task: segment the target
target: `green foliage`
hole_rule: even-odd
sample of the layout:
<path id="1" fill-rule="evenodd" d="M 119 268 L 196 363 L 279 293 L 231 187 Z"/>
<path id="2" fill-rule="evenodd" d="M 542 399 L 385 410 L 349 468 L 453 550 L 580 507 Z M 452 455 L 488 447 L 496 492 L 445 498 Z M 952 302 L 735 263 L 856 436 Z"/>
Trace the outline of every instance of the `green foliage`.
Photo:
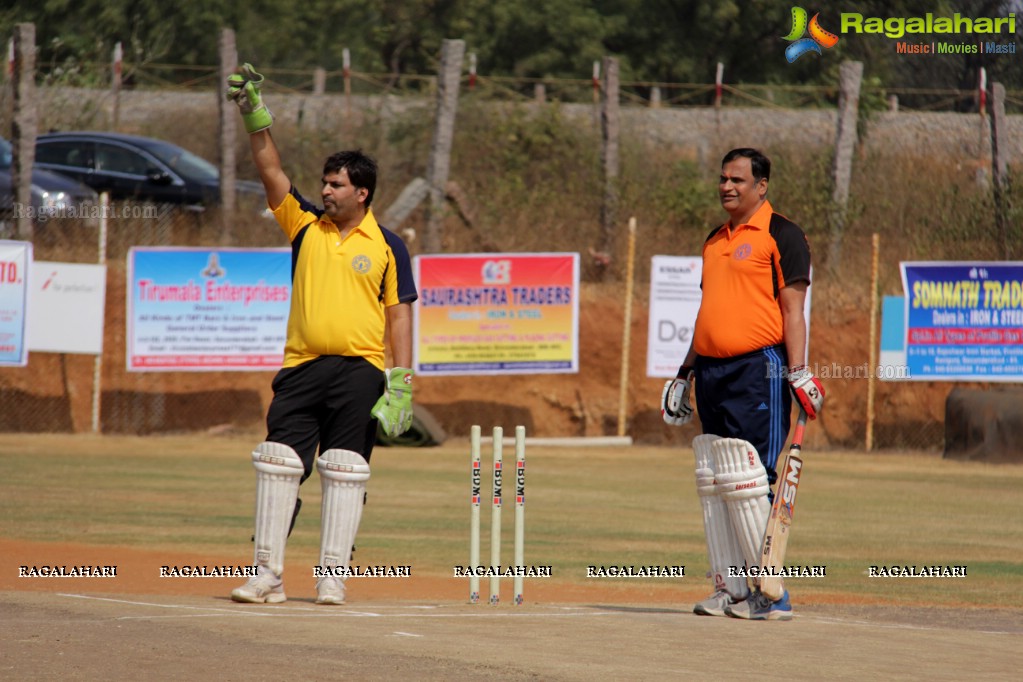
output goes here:
<path id="1" fill-rule="evenodd" d="M 690 159 L 681 159 L 671 164 L 666 173 L 658 173 L 646 187 L 646 201 L 657 210 L 656 217 L 668 223 L 674 228 L 687 228 L 703 229 L 702 240 L 713 226 L 720 223 L 720 205 L 717 199 L 717 186 L 714 178 Z"/>
<path id="2" fill-rule="evenodd" d="M 549 250 L 556 234 L 563 250 L 585 249 L 595 238 L 599 215 L 599 202 L 592 197 L 599 196 L 601 184 L 600 165 L 596 130 L 566 116 L 561 107 L 554 105 L 535 107 L 529 105 L 500 107 L 469 104 L 458 115 L 459 134 L 456 138 L 453 159 L 452 178 L 463 185 L 477 205 L 479 228 L 486 230 L 487 240 L 504 249 Z"/>
<path id="3" fill-rule="evenodd" d="M 9 8 L 0 12 L 0 33 L 10 36 L 15 24 L 29 22 L 35 25 L 39 68 L 60 68 L 64 74 L 75 73 L 80 75 L 80 85 L 109 81 L 109 67 L 115 43 L 121 42 L 126 64 L 138 64 L 155 61 L 165 61 L 180 64 L 216 64 L 218 33 L 210 27 L 229 26 L 237 22 L 244 9 L 226 0 L 169 3 L 158 0 L 83 0 L 73 3 L 66 0 L 48 0 L 41 2 L 14 0 Z"/>
<path id="4" fill-rule="evenodd" d="M 588 79 L 593 61 L 609 55 L 618 58 L 622 80 L 667 83 L 711 83 L 718 61 L 724 64 L 727 83 L 833 84 L 837 65 L 847 58 L 864 62 L 868 74 L 887 88 L 973 89 L 979 67 L 986 67 L 991 82 L 1000 81 L 1010 88 L 1023 85 L 1023 60 L 996 55 L 929 55 L 926 60 L 897 55 L 892 38 L 844 33 L 834 49 L 787 64 L 782 37 L 790 31 L 792 2 L 785 0 L 553 0 L 538 3 L 521 0 L 313 0 L 284 4 L 260 0 L 239 4 L 221 0 L 162 2 L 156 0 L 11 1 L 0 13 L 0 35 L 9 35 L 17 22 L 35 23 L 40 65 L 80 75 L 82 84 L 105 81 L 113 44 L 122 42 L 126 64 L 216 65 L 220 29 L 234 28 L 241 58 L 267 70 L 324 68 L 333 73 L 341 70 L 343 49 L 349 48 L 354 71 L 386 75 L 392 85 L 410 75 L 433 74 L 443 39 L 465 39 L 468 52 L 477 53 L 480 74 L 522 78 Z M 1017 8 L 1013 0 L 968 0 L 921 3 L 910 0 L 852 0 L 821 10 L 821 25 L 837 33 L 843 11 L 881 18 L 918 16 L 926 10 L 942 15 L 1003 17 Z M 906 93 L 905 105 L 919 106 L 922 96 Z M 1019 31 L 1013 38 L 1023 53 Z M 970 108 L 968 97 L 959 106 Z"/>

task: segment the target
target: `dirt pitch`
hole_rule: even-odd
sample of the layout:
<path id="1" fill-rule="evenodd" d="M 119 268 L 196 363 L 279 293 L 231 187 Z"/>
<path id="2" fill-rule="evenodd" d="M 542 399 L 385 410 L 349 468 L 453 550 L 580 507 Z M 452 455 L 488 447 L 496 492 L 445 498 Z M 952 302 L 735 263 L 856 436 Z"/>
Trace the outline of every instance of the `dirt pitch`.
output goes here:
<path id="1" fill-rule="evenodd" d="M 749 679 L 753 671 L 758 679 L 837 680 L 908 680 L 1015 679 L 1023 660 L 1020 618 L 945 610 L 827 607 L 806 608 L 789 623 L 754 623 L 692 615 L 689 604 L 557 603 L 520 606 L 473 606 L 451 600 L 425 598 L 415 601 L 392 599 L 357 600 L 342 608 L 318 607 L 306 596 L 275 606 L 236 605 L 222 596 L 106 594 L 76 583 L 56 592 L 2 592 L 0 671 L 5 679 L 269 679 L 460 680 L 464 679 L 541 680 Z M 726 642 L 748 639 L 766 656 L 758 662 L 743 654 L 729 663 L 719 652 Z"/>

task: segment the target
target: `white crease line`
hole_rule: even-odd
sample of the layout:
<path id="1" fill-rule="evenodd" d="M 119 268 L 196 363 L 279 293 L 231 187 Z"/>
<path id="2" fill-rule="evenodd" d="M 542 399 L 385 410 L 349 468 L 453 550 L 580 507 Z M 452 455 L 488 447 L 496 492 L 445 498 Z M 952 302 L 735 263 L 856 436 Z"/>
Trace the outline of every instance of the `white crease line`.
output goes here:
<path id="1" fill-rule="evenodd" d="M 423 637 L 423 635 L 417 634 L 398 631 L 394 631 L 393 635 L 409 637 Z"/>
<path id="2" fill-rule="evenodd" d="M 202 606 L 180 605 L 152 603 L 126 600 L 65 593 L 58 593 L 58 596 L 89 600 L 104 601 L 108 602 L 126 604 L 134 606 L 146 606 L 162 608 L 200 610 L 211 611 L 220 611 L 225 613 L 268 616 L 273 614 L 264 613 L 252 610 L 234 609 L 230 609 Z"/>
<path id="3" fill-rule="evenodd" d="M 321 607 L 309 607 L 258 605 L 239 606 L 235 608 L 164 604 L 64 593 L 58 593 L 58 596 L 142 606 L 216 612 L 183 616 L 158 616 L 161 618 L 216 617 L 226 614 L 235 616 L 282 617 L 304 617 L 310 615 L 317 617 L 361 617 L 436 618 L 558 618 L 584 616 L 602 616 L 621 615 L 627 612 L 615 611 L 586 611 L 586 607 L 556 606 L 551 607 L 574 612 L 567 613 L 401 613 L 385 614 L 361 611 L 326 611 Z M 886 629 L 905 630 L 959 632 L 954 628 L 885 623 L 798 614 L 796 621 L 814 621 L 829 624 Z M 969 632 L 992 635 L 1017 635 L 1021 633 L 1011 631 L 965 630 Z M 157 618 L 154 616 L 120 616 L 118 620 Z M 437 609 L 437 606 L 407 606 L 398 608 Z M 254 607 L 271 608 L 274 612 L 258 611 Z"/>
<path id="4" fill-rule="evenodd" d="M 570 613 L 433 613 L 398 612 L 391 614 L 344 610 L 326 610 L 322 607 L 311 608 L 307 607 L 263 605 L 240 605 L 236 608 L 224 608 L 205 606 L 163 604 L 58 592 L 58 596 L 139 606 L 214 612 L 210 613 L 175 616 L 159 616 L 159 618 L 214 617 L 222 615 L 232 615 L 270 617 L 306 617 L 310 615 L 317 617 L 385 617 L 408 618 L 505 618 L 556 617 L 600 616 L 621 615 L 617 612 L 605 611 L 586 612 L 581 610 Z M 141 619 L 156 618 L 156 616 L 121 616 L 117 619 Z M 274 612 L 256 611 L 255 607 L 271 608 Z M 438 608 L 430 605 L 430 607 L 395 607 L 398 608 Z"/>
<path id="5" fill-rule="evenodd" d="M 237 610 L 221 610 L 217 613 L 158 616 L 118 616 L 116 620 L 139 620 L 185 618 L 240 616 L 253 616 L 287 618 L 361 618 L 370 615 L 382 618 L 399 618 L 403 619 L 416 618 L 436 619 L 445 618 L 560 618 L 625 615 L 615 612 L 573 613 L 569 614 L 549 613 L 526 614 L 522 613 L 501 613 L 487 614 L 469 613 L 425 614 L 412 612 L 388 614 L 369 614 L 336 610 L 315 610 L 285 609 L 271 613 L 257 612 L 250 609 L 241 609 Z M 203 607 L 187 607 L 199 610 Z"/>
<path id="6" fill-rule="evenodd" d="M 1020 632 L 1004 631 L 976 630 L 965 628 L 923 626 L 908 624 L 888 623 L 857 620 L 848 620 L 823 616 L 812 616 L 796 615 L 797 620 L 811 620 L 824 623 L 885 629 L 931 631 L 941 631 L 957 633 L 966 632 L 973 632 L 981 634 L 1004 635 L 1020 634 Z"/>

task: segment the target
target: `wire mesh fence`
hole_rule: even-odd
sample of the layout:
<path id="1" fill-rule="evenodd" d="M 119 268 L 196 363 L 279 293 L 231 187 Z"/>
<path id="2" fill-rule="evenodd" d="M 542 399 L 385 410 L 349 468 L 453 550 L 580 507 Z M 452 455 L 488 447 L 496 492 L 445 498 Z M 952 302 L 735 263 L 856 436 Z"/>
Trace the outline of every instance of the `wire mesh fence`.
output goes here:
<path id="1" fill-rule="evenodd" d="M 713 82 L 699 83 L 634 81 L 624 80 L 618 84 L 623 103 L 639 106 L 664 107 L 688 107 L 699 106 L 783 108 L 834 107 L 838 97 L 838 85 L 723 83 L 719 87 Z M 353 96 L 420 96 L 433 93 L 436 88 L 436 74 L 385 73 L 367 72 L 351 69 L 300 69 L 266 68 L 262 73 L 282 92 L 294 94 L 343 94 Z M 578 104 L 596 101 L 603 86 L 601 78 L 518 77 L 463 73 L 460 90 L 462 95 L 483 99 L 516 102 L 538 99 Z M 977 111 L 980 104 L 977 89 L 890 87 L 864 83 L 861 94 L 863 101 L 878 109 L 899 108 L 906 111 Z M 123 88 L 172 89 L 198 91 L 217 88 L 220 68 L 216 66 L 151 63 L 134 65 L 125 63 Z M 1007 89 L 1005 102 L 1007 113 L 1023 112 L 1023 91 Z M 110 65 L 86 62 L 81 65 L 84 71 L 103 73 Z"/>
<path id="2" fill-rule="evenodd" d="M 32 242 L 35 267 L 45 267 L 46 262 L 101 264 L 106 266 L 106 280 L 103 351 L 102 356 L 30 352 L 28 366 L 0 368 L 0 432 L 89 432 L 141 434 L 259 426 L 265 412 L 265 397 L 270 377 L 264 372 L 128 372 L 125 365 L 127 257 L 132 246 L 217 246 L 223 243 L 220 212 L 167 204 L 141 204 L 117 201 L 110 206 L 106 240 L 101 244 L 98 220 L 58 219 L 35 224 Z M 280 246 L 280 233 L 271 219 L 264 230 L 247 230 L 238 237 L 241 246 Z M 65 333 L 72 336 L 77 331 L 70 327 Z"/>
<path id="3" fill-rule="evenodd" d="M 28 366 L 0 368 L 0 432 L 57 432 L 150 435 L 176 432 L 248 430 L 261 428 L 269 398 L 271 372 L 146 372 L 128 371 L 126 362 L 128 254 L 132 247 L 224 247 L 222 217 L 216 209 L 202 211 L 170 205 L 116 202 L 109 215 L 144 215 L 148 217 L 109 220 L 105 243 L 100 243 L 98 225 L 88 220 L 54 220 L 36 225 L 32 241 L 36 264 L 49 262 L 98 263 L 102 257 L 107 270 L 103 353 L 100 357 L 65 353 L 30 353 Z M 885 406 L 912 403 L 919 388 L 912 382 L 878 382 L 877 387 L 880 417 L 872 428 L 874 448 L 940 449 L 945 438 L 941 408 L 921 399 L 913 412 L 918 419 L 884 419 Z M 868 428 L 866 414 L 856 408 L 842 407 L 846 424 L 834 436 L 834 444 L 861 448 Z M 281 247 L 282 236 L 271 219 L 267 225 L 234 233 L 231 247 Z M 654 406 L 633 405 L 631 421 L 647 421 L 637 415 L 645 410 L 655 412 Z M 641 292 L 636 308 L 640 316 L 645 308 Z M 838 392 L 849 390 L 833 381 L 831 385 Z M 864 382 L 846 383 L 858 390 Z"/>
<path id="4" fill-rule="evenodd" d="M 271 219 L 266 229 L 239 229 L 237 220 L 225 221 L 215 208 L 203 211 L 167 205 L 119 204 L 112 213 L 125 217 L 110 222 L 103 263 L 108 266 L 103 357 L 32 352 L 27 368 L 0 368 L 0 431 L 146 433 L 260 426 L 269 397 L 270 376 L 265 372 L 127 372 L 125 356 L 126 258 L 131 246 L 281 247 L 282 237 Z M 580 149 L 558 138 L 556 120 L 537 117 L 543 134 L 528 127 L 533 119 L 502 118 L 495 131 L 484 127 L 482 115 L 461 117 L 459 125 L 481 127 L 454 154 L 479 164 L 465 163 L 459 175 L 464 190 L 478 201 L 476 219 L 449 231 L 451 252 L 490 250 L 493 243 L 511 250 L 550 249 L 552 232 L 570 249 L 584 252 L 593 243 L 599 176 L 596 163 L 569 165 L 561 163 Z M 700 159 L 705 147 L 720 148 L 726 141 L 712 112 L 706 112 L 705 121 L 662 121 L 664 132 L 646 141 L 662 113 L 643 111 L 625 124 L 637 159 L 624 158 L 623 204 L 646 210 L 659 191 L 670 191 L 670 211 L 640 215 L 652 228 L 638 246 L 637 283 L 650 275 L 643 261 L 652 253 L 695 253 L 699 244 L 680 243 L 685 228 L 702 241 L 705 203 L 688 192 L 712 200 L 713 179 L 689 181 L 683 170 L 708 165 L 674 155 L 668 167 L 652 163 L 669 141 Z M 771 86 L 725 87 L 721 98 L 725 131 L 755 127 L 764 107 L 773 107 L 773 129 L 798 131 L 800 141 L 826 149 L 833 130 L 832 118 L 812 109 L 836 96 L 830 89 Z M 879 383 L 873 441 L 876 448 L 938 449 L 944 440 L 943 400 L 952 387 L 914 382 Z M 962 256 L 960 242 L 974 238 L 986 219 L 978 198 L 987 191 L 955 179 L 971 170 L 944 164 L 929 169 L 945 189 L 928 197 L 938 214 L 965 213 L 965 219 L 946 221 L 962 227 L 963 236 L 954 240 L 935 233 L 944 223 L 930 229 L 925 240 L 916 232 L 885 245 L 886 273 L 896 273 L 899 260 L 915 258 L 923 250 L 937 258 Z M 973 157 L 982 165 L 988 129 L 977 125 L 978 118 L 944 114 L 914 121 L 921 134 L 911 136 L 904 127 L 871 127 L 862 148 L 866 154 L 893 153 L 898 141 L 917 173 L 915 147 L 951 142 L 952 154 L 964 165 Z M 276 127 L 293 158 L 316 158 L 320 152 L 309 141 L 336 135 L 337 117 L 326 117 L 321 129 L 312 125 L 313 116 L 291 115 L 289 92 L 307 92 L 316 79 L 308 72 L 268 72 L 268 83 L 275 94 Z M 55 220 L 36 225 L 32 239 L 36 261 L 98 263 L 101 251 L 95 222 Z M 600 95 L 592 80 L 535 80 L 480 77 L 471 91 L 482 98 L 527 103 L 539 97 L 590 104 Z M 421 170 L 423 150 L 428 148 L 428 115 L 410 115 L 380 126 L 383 132 L 350 136 L 389 144 L 422 128 L 421 140 L 390 151 L 392 194 Z M 914 212 L 886 191 L 892 174 L 879 170 L 879 160 L 869 155 L 861 159 L 865 171 L 853 187 L 853 201 L 867 216 L 858 222 L 873 228 Z M 624 102 L 649 104 L 656 86 L 666 107 L 701 110 L 716 97 L 712 84 L 622 84 Z M 835 402 L 855 403 L 842 413 L 842 427 L 829 430 L 833 443 L 857 448 L 866 440 L 865 410 L 844 392 L 862 393 L 863 380 L 853 379 L 845 385 L 835 384 Z M 137 114 L 169 139 L 183 130 L 207 132 L 215 126 L 194 126 L 197 115 L 213 122 L 215 98 L 202 92 L 200 113 L 171 117 L 156 103 Z M 349 74 L 353 91 L 409 93 L 405 101 L 424 102 L 433 85 L 432 76 L 391 82 L 385 74 Z M 192 69 L 173 74 L 147 64 L 156 98 L 175 88 L 214 91 L 215 69 Z M 40 89 L 47 112 L 72 110 L 52 102 L 86 101 L 80 90 Z M 849 240 L 843 258 L 851 289 L 866 289 L 855 277 L 863 245 Z M 792 205 L 808 192 L 804 182 L 782 182 L 771 189 L 781 205 Z M 841 326 L 846 309 L 859 307 L 861 331 L 866 317 L 861 296 L 834 315 L 823 313 L 823 324 Z M 806 225 L 812 241 L 823 245 L 828 237 L 822 220 Z M 543 202 L 559 206 L 542 229 L 535 213 Z M 506 210 L 508 199 L 520 206 L 526 197 L 538 200 L 519 216 Z M 997 257 L 980 249 L 991 240 L 974 240 L 968 258 Z M 328 91 L 343 88 L 343 73 L 331 72 L 325 80 Z M 557 169 L 552 178 L 536 173 L 535 162 Z M 624 274 L 618 257 L 609 273 L 619 280 Z M 789 171 L 786 176 L 813 180 L 814 173 Z M 637 403 L 629 420 L 639 421 L 639 411 L 654 409 Z M 496 183 L 476 182 L 487 175 L 501 176 Z M 851 363 L 866 361 L 866 344 L 859 355 Z M 898 283 L 881 283 L 890 295 Z M 902 416 L 890 417 L 889 406 L 896 406 Z M 579 132 L 578 118 L 564 124 Z"/>

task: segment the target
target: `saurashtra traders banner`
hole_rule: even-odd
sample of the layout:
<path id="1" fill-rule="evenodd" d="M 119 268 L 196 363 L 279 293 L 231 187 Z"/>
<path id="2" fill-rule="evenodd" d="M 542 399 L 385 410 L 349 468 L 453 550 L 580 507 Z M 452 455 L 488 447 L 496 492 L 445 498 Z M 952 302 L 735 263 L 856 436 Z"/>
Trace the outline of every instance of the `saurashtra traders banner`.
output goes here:
<path id="1" fill-rule="evenodd" d="M 128 255 L 127 326 L 127 370 L 132 371 L 185 371 L 276 370 L 282 365 L 291 290 L 291 251 L 285 249 L 132 248 Z"/>
<path id="2" fill-rule="evenodd" d="M 28 346 L 26 340 L 27 331 L 26 316 L 30 265 L 32 261 L 32 244 L 27 242 L 0 240 L 0 366 L 26 366 L 28 362 Z"/>
<path id="3" fill-rule="evenodd" d="M 900 264 L 905 295 L 906 361 L 909 377 L 914 380 L 1023 381 L 1023 262 L 1004 262 L 905 262 Z"/>
<path id="4" fill-rule="evenodd" d="M 420 297 L 415 306 L 414 366 L 418 373 L 431 375 L 543 373 L 573 373 L 578 371 L 578 316 L 579 258 L 577 253 L 421 255 L 413 260 Z"/>

